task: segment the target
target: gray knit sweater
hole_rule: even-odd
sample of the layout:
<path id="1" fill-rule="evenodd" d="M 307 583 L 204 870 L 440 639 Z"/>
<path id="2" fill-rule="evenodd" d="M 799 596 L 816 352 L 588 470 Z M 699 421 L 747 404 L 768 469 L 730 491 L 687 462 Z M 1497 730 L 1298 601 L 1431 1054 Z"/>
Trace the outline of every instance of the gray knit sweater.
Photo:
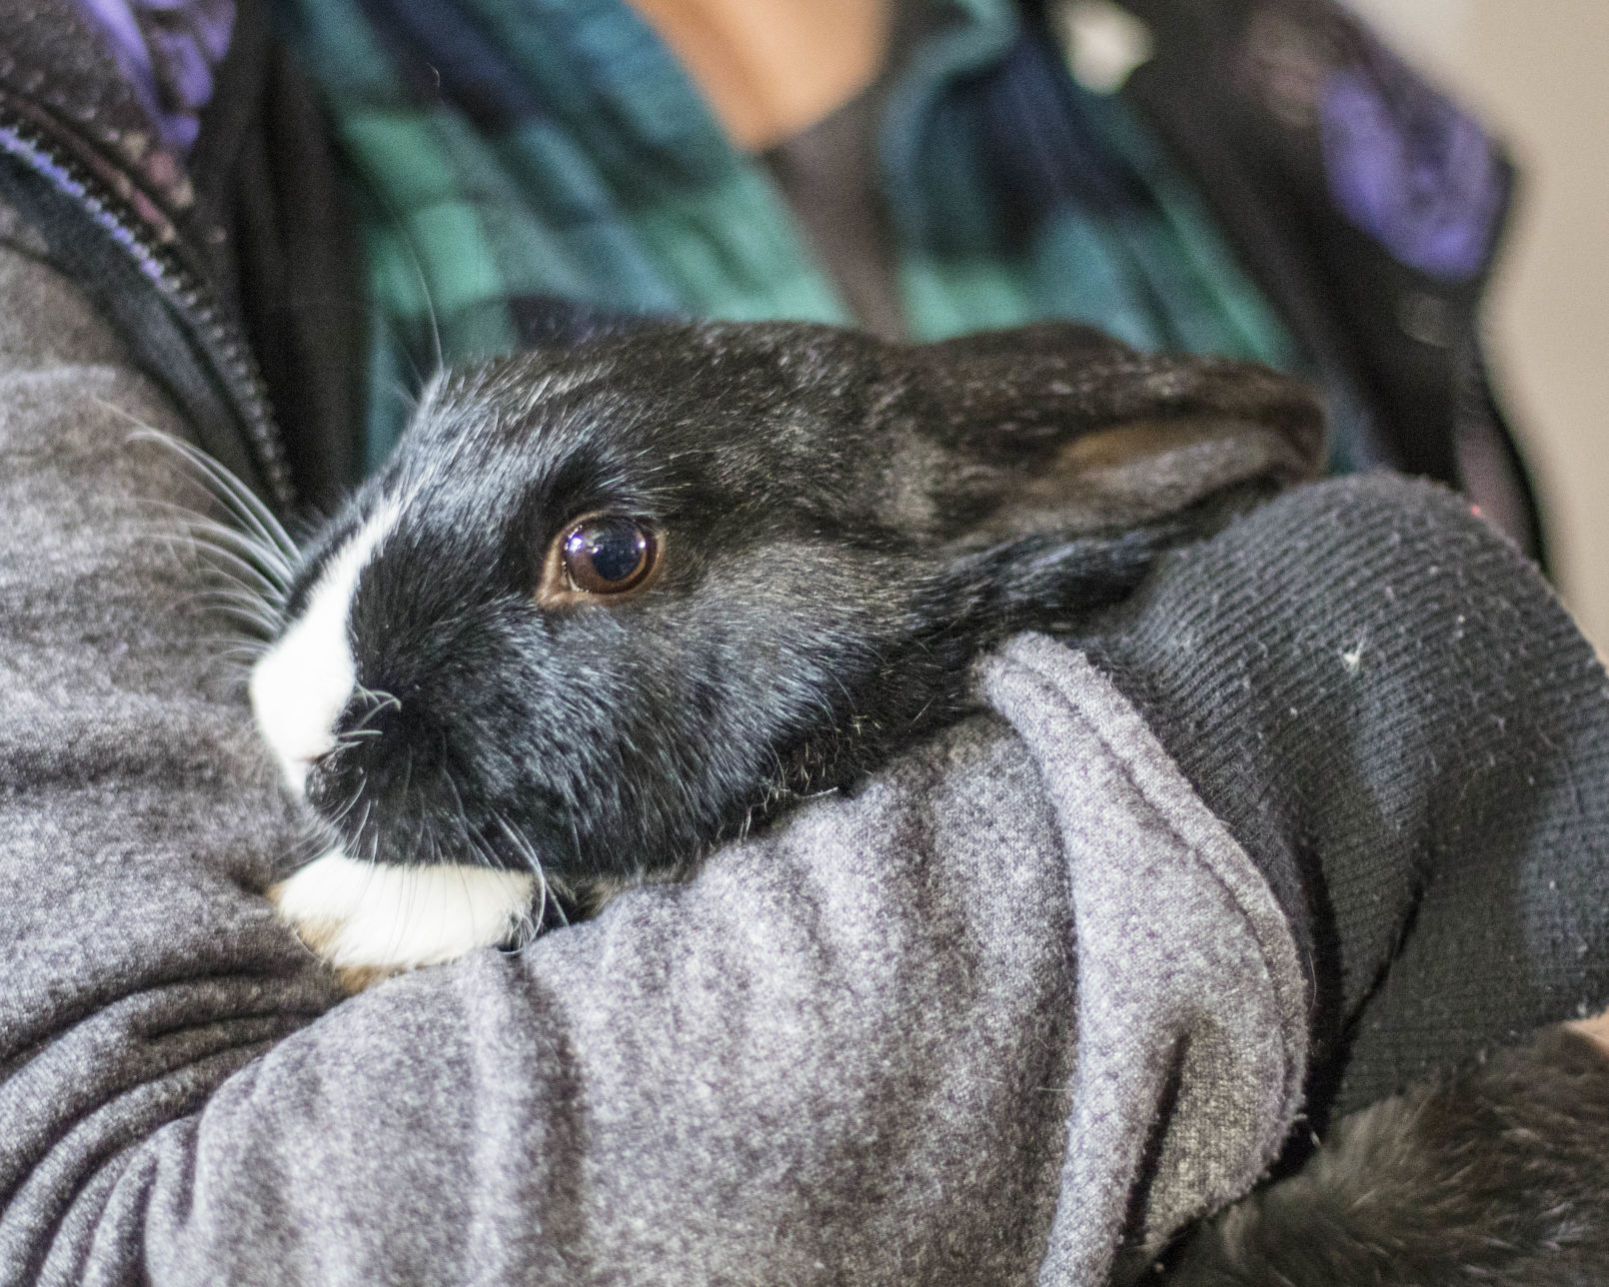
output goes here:
<path id="1" fill-rule="evenodd" d="M 12 230 L 0 263 L 0 665 L 0 1283 L 214 1284 L 1095 1284 L 1254 1184 L 1298 1119 L 1305 1082 L 1380 1087 L 1608 996 L 1602 953 L 1609 709 L 1592 655 L 1526 564 L 1444 493 L 1384 482 L 1315 489 L 1270 506 L 1169 566 L 1083 653 L 1040 637 L 1020 638 L 979 670 L 980 711 L 848 796 L 817 799 L 765 836 L 722 851 L 692 883 L 627 892 L 595 921 L 548 935 L 519 955 L 485 952 L 344 998 L 260 896 L 295 837 L 166 505 L 199 502 L 167 453 L 130 440 L 131 419 L 183 432 L 93 314 Z M 1461 954 L 1445 913 L 1506 890 L 1500 933 Z"/>

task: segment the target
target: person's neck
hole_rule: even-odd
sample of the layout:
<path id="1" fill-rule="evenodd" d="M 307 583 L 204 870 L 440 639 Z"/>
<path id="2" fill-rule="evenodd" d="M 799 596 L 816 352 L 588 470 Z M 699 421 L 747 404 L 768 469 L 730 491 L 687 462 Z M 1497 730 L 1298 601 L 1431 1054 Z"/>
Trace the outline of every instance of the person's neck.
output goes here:
<path id="1" fill-rule="evenodd" d="M 891 0 L 630 0 L 634 7 L 658 32 L 681 61 L 733 143 L 747 151 L 761 152 L 795 135 L 847 103 L 875 80 L 886 54 L 890 23 Z"/>

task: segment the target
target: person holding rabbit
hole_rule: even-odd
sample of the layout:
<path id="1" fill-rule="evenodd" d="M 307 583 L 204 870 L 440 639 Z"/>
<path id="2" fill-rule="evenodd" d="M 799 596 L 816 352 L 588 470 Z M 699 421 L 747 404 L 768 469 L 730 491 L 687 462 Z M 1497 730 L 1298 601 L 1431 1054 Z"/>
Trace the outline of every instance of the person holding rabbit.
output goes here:
<path id="1" fill-rule="evenodd" d="M 1316 1281 L 1298 1170 L 1176 1260 L 1171 1244 L 1358 1109 L 1353 1137 L 1405 1147 L 1343 1154 L 1335 1192 L 1401 1179 L 1347 1255 L 1399 1234 L 1401 1275 L 1456 1261 L 1508 1282 L 1600 1268 L 1601 1058 L 1563 1030 L 1525 1047 L 1537 1025 L 1598 1012 L 1609 998 L 1599 906 L 1609 824 L 1609 706 L 1600 666 L 1529 562 L 1452 491 L 1383 475 L 1274 494 L 1319 466 L 1313 402 L 1266 364 L 1318 386 L 1342 466 L 1394 465 L 1472 488 L 1483 512 L 1535 543 L 1524 483 L 1482 384 L 1473 317 L 1507 198 L 1500 151 L 1335 8 L 1303 3 L 1069 5 L 294 3 L 39 0 L 0 7 L 0 454 L 0 630 L 8 678 L 0 711 L 0 1282 L 1107 1282 L 1154 1272 Z M 866 762 L 789 761 L 834 771 L 680 879 L 633 883 L 593 917 L 515 947 L 510 924 L 352 996 L 316 953 L 316 920 L 266 896 L 314 859 L 305 817 L 343 768 L 278 718 L 310 691 L 257 685 L 262 745 L 174 506 L 206 504 L 168 453 L 129 438 L 131 420 L 196 443 L 236 525 L 210 534 L 284 639 L 306 620 L 339 721 L 386 650 L 390 676 L 345 739 L 430 715 L 395 673 L 405 663 L 456 684 L 491 736 L 512 709 L 493 682 L 516 627 L 556 648 L 569 612 L 590 611 L 587 657 L 569 656 L 541 784 L 594 817 L 649 790 L 675 815 L 679 746 L 729 751 L 779 710 L 807 722 L 847 654 L 866 693 L 910 679 L 856 630 L 921 617 L 915 539 L 951 542 L 953 607 L 902 663 L 937 656 L 968 595 L 1040 584 L 1079 592 L 946 661 L 943 711 L 886 747 L 843 710 Z M 531 781 L 508 754 L 464 767 L 440 724 L 398 769 L 453 790 L 488 782 L 477 838 L 509 825 L 487 868 L 569 839 L 502 809 L 499 780 Z M 673 696 L 712 732 L 667 744 L 664 778 L 607 773 Z M 677 630 L 628 605 L 688 606 L 742 684 L 698 684 Z M 1418 1226 L 1406 1159 L 1452 1160 L 1477 1178 Z M 361 914 L 387 857 L 332 795 L 329 819 L 366 866 L 343 896 Z M 1117 94 L 1088 55 L 1120 28 L 1131 54 Z M 780 584 L 800 608 L 773 629 L 754 606 Z M 1476 1073 L 1392 1097 L 1504 1046 Z M 421 915 L 423 877 L 397 889 L 396 910 Z M 408 447 L 392 448 L 437 364 Z"/>

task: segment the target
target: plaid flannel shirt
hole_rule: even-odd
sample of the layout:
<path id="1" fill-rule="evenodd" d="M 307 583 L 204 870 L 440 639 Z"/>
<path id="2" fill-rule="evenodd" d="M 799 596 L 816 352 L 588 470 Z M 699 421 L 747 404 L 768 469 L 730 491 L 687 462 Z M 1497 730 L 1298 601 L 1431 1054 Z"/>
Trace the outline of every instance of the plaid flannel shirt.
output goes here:
<path id="1" fill-rule="evenodd" d="M 554 296 L 610 311 L 851 322 L 841 296 L 811 250 L 762 162 L 735 149 L 668 48 L 624 0 L 285 0 L 286 28 L 330 105 L 357 201 L 372 293 L 374 351 L 368 455 L 372 464 L 389 452 L 407 411 L 404 391 L 435 364 L 513 351 Z M 881 182 L 896 243 L 897 279 L 910 335 L 922 340 L 1053 317 L 1090 321 L 1141 347 L 1220 352 L 1291 367 L 1298 354 L 1273 312 L 1229 253 L 1200 202 L 1121 101 L 1084 90 L 1073 80 L 1049 31 L 1022 20 L 1010 0 L 950 0 L 950 22 L 915 50 L 888 94 L 880 131 Z"/>

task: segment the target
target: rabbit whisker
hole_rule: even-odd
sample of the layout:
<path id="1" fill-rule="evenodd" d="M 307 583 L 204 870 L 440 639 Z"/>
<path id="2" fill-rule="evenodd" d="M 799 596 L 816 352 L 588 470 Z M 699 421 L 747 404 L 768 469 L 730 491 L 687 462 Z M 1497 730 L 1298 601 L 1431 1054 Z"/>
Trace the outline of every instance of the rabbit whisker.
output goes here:
<path id="1" fill-rule="evenodd" d="M 537 882 L 539 896 L 536 902 L 534 915 L 538 924 L 544 919 L 550 898 L 550 885 L 544 868 L 539 856 L 523 835 L 519 834 L 502 815 L 498 813 L 496 820 L 504 835 L 515 850 L 528 864 Z M 562 923 L 568 924 L 568 919 L 559 903 L 554 899 L 554 905 Z"/>
<path id="2" fill-rule="evenodd" d="M 291 573 L 301 551 L 284 549 L 271 539 L 264 537 L 254 530 L 245 530 L 220 521 L 189 506 L 157 498 L 144 501 L 145 507 L 162 512 L 164 526 L 175 519 L 192 539 L 204 538 L 218 540 L 250 553 L 272 567 Z"/>
<path id="3" fill-rule="evenodd" d="M 261 537 L 266 544 L 293 560 L 299 553 L 296 543 L 266 504 L 241 481 L 201 449 L 186 441 L 139 420 L 122 408 L 103 401 L 103 405 L 135 424 L 136 428 L 130 440 L 156 443 L 173 452 L 189 465 L 198 481 L 206 485 L 210 493 L 247 527 Z"/>
<path id="4" fill-rule="evenodd" d="M 355 695 L 373 704 L 370 716 L 386 709 L 401 710 L 402 704 L 399 698 L 393 694 L 380 690 L 372 689 L 360 683 L 356 683 L 353 690 Z"/>

